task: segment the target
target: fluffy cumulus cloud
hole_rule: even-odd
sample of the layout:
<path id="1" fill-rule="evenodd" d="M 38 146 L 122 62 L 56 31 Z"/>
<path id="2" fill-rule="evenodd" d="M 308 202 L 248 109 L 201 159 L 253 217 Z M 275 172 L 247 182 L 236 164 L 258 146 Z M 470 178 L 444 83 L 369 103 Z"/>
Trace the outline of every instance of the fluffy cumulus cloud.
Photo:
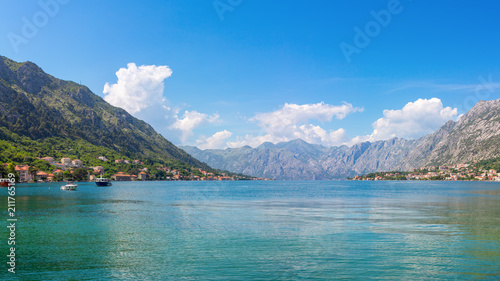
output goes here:
<path id="1" fill-rule="evenodd" d="M 383 117 L 379 119 L 372 124 L 374 129 L 373 133 L 369 136 L 355 138 L 352 142 L 383 140 L 389 139 L 394 137 L 409 138 L 417 138 L 433 132 L 448 121 L 456 118 L 458 114 L 457 108 L 444 107 L 440 99 L 435 98 L 429 99 L 419 99 L 414 102 L 410 102 L 401 109 L 397 110 L 383 110 Z"/>
<path id="2" fill-rule="evenodd" d="M 135 63 L 129 63 L 126 68 L 120 68 L 116 73 L 118 81 L 114 84 L 105 83 L 103 92 L 105 95 L 104 99 L 112 105 L 123 108 L 131 114 L 150 123 L 166 137 L 171 140 L 178 143 L 185 143 L 194 134 L 194 130 L 201 126 L 221 121 L 218 114 L 210 115 L 193 110 L 179 114 L 182 110 L 177 107 L 168 105 L 167 99 L 163 96 L 164 88 L 164 81 L 172 75 L 172 70 L 167 66 L 143 65 L 138 67 Z"/>
<path id="3" fill-rule="evenodd" d="M 249 145 L 255 147 L 265 142 L 277 143 L 300 138 L 307 142 L 331 146 L 345 144 L 353 144 L 364 141 L 372 141 L 389 139 L 394 137 L 411 138 L 417 138 L 433 132 L 449 120 L 456 119 L 458 114 L 456 108 L 444 107 L 440 99 L 436 98 L 418 100 L 407 104 L 401 109 L 383 111 L 383 117 L 373 122 L 373 134 L 349 139 L 344 129 L 326 130 L 321 126 L 309 123 L 313 120 L 321 122 L 331 122 L 334 118 L 343 119 L 349 114 L 364 110 L 347 103 L 332 105 L 323 103 L 309 104 L 295 104 L 287 103 L 275 111 L 257 114 L 248 120 L 256 123 L 261 130 L 261 134 L 255 135 L 238 136 L 235 141 L 227 142 L 233 134 L 226 130 L 220 131 L 209 137 L 201 137 L 196 142 L 197 146 L 203 149 L 211 148 L 238 147 Z M 193 110 L 181 112 L 179 108 L 167 106 L 168 102 L 163 95 L 164 87 L 164 80 L 171 76 L 172 72 L 168 66 L 143 65 L 138 67 L 133 63 L 129 63 L 126 68 L 121 68 L 116 73 L 118 80 L 116 84 L 107 83 L 104 87 L 105 100 L 111 104 L 123 108 L 132 114 L 147 121 L 154 121 L 158 129 L 158 122 L 166 130 L 162 132 L 168 138 L 185 144 L 194 134 L 194 129 L 211 124 L 221 122 L 218 114 L 210 115 Z M 148 116 L 155 119 L 144 118 Z"/>
<path id="4" fill-rule="evenodd" d="M 206 114 L 195 111 L 185 111 L 181 119 L 176 115 L 173 117 L 177 120 L 169 127 L 172 129 L 181 131 L 181 141 L 183 142 L 187 141 L 188 138 L 193 135 L 193 130 L 198 127 L 199 127 L 208 123 L 213 123 L 219 121 L 219 114 L 214 114 L 210 116 Z"/>
<path id="5" fill-rule="evenodd" d="M 364 109 L 354 107 L 348 103 L 338 106 L 330 105 L 322 102 L 315 104 L 307 104 L 301 105 L 285 103 L 280 109 L 273 112 L 258 114 L 249 120 L 257 121 L 262 127 L 276 129 L 285 128 L 292 125 L 304 123 L 312 119 L 318 120 L 323 122 L 327 121 L 331 121 L 334 116 L 338 119 L 343 119 L 347 114 L 358 111 L 362 111 Z"/>
<path id="6" fill-rule="evenodd" d="M 164 81 L 166 78 L 170 77 L 172 73 L 171 69 L 167 66 L 144 65 L 137 67 L 135 63 L 129 63 L 126 68 L 120 68 L 116 73 L 118 80 L 116 84 L 112 84 L 106 83 L 104 87 L 105 100 L 113 105 L 127 110 L 130 114 L 134 114 L 146 108 L 163 101 Z"/>
<path id="7" fill-rule="evenodd" d="M 216 133 L 210 137 L 206 138 L 203 137 L 198 140 L 197 141 L 197 147 L 201 149 L 219 149 L 227 147 L 226 140 L 232 136 L 232 133 L 226 130 L 224 130 Z"/>
<path id="8" fill-rule="evenodd" d="M 327 145 L 338 145 L 348 141 L 345 130 L 341 128 L 337 130 L 328 131 L 321 127 L 309 123 L 310 120 L 317 120 L 323 122 L 330 122 L 334 117 L 337 119 L 343 119 L 350 113 L 362 111 L 364 109 L 355 107 L 352 104 L 346 103 L 337 106 L 326 104 L 322 102 L 315 104 L 308 104 L 300 105 L 287 103 L 277 110 L 272 112 L 258 114 L 248 120 L 256 122 L 258 126 L 262 128 L 264 134 L 260 136 L 247 135 L 239 138 L 236 141 L 227 143 L 229 147 L 237 147 L 245 145 L 249 145 L 254 147 L 266 142 L 271 142 L 275 143 L 293 140 L 299 138 L 310 143 L 317 143 Z"/>
<path id="9" fill-rule="evenodd" d="M 255 147 L 265 142 L 271 142 L 275 143 L 300 138 L 309 143 L 316 143 L 331 146 L 346 144 L 351 145 L 361 142 L 383 140 L 398 137 L 410 139 L 419 137 L 433 132 L 449 120 L 453 120 L 458 118 L 457 108 L 444 107 L 441 100 L 437 98 L 430 99 L 420 99 L 408 103 L 401 109 L 383 111 L 383 117 L 372 123 L 373 131 L 371 135 L 358 136 L 349 140 L 344 129 L 328 131 L 319 126 L 308 124 L 309 120 L 331 121 L 334 117 L 341 119 L 350 113 L 363 110 L 346 103 L 340 106 L 334 106 L 321 103 L 304 105 L 286 104 L 280 109 L 274 112 L 258 114 L 249 120 L 256 121 L 265 133 L 259 136 L 246 135 L 245 137 L 238 137 L 236 141 L 226 143 L 231 147 L 240 147 L 244 145 Z"/>

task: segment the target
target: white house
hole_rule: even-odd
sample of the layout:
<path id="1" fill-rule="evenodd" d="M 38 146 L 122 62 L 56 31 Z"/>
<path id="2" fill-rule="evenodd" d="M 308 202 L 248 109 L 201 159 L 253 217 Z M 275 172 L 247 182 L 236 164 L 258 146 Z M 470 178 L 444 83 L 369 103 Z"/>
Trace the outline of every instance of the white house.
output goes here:
<path id="1" fill-rule="evenodd" d="M 61 158 L 61 164 L 63 164 L 65 166 L 69 166 L 73 163 L 72 162 L 70 158 L 66 158 L 65 157 Z"/>
<path id="2" fill-rule="evenodd" d="M 83 163 L 82 162 L 82 161 L 78 159 L 74 159 L 73 161 L 72 159 L 72 165 L 76 167 L 81 167 Z"/>

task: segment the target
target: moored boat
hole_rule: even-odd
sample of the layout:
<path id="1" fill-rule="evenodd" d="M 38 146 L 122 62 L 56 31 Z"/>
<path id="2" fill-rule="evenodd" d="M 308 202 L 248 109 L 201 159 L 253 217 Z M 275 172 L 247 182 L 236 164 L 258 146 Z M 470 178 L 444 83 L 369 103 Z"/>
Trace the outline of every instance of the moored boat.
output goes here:
<path id="1" fill-rule="evenodd" d="M 105 178 L 102 178 L 102 175 L 99 179 L 98 177 L 95 182 L 97 186 L 111 186 L 112 184 L 109 179 Z"/>
<path id="2" fill-rule="evenodd" d="M 12 185 L 12 183 L 10 179 L 6 179 L 2 178 L 0 180 L 0 186 L 3 187 L 10 187 L 8 186 Z"/>
<path id="3" fill-rule="evenodd" d="M 79 186 L 78 185 L 72 182 L 69 182 L 65 185 L 61 186 L 61 190 L 67 190 L 72 191 L 77 190 L 75 189 Z"/>

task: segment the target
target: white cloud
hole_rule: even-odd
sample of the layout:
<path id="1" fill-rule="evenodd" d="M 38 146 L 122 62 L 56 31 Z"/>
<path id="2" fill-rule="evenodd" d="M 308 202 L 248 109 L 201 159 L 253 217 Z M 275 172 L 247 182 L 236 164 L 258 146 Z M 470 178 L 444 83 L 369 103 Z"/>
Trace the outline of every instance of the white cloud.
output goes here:
<path id="1" fill-rule="evenodd" d="M 112 84 L 106 83 L 103 91 L 105 95 L 104 99 L 109 103 L 115 106 L 123 108 L 131 114 L 138 118 L 143 119 L 151 124 L 167 138 L 177 143 L 185 143 L 193 134 L 195 129 L 206 124 L 221 121 L 218 114 L 209 115 L 195 111 L 186 111 L 180 116 L 181 109 L 170 105 L 167 99 L 163 96 L 164 86 L 164 80 L 172 75 L 172 70 L 167 66 L 144 65 L 137 67 L 135 63 L 129 63 L 126 68 L 120 68 L 116 73 L 118 80 L 116 84 Z"/>
<path id="2" fill-rule="evenodd" d="M 373 133 L 369 136 L 362 136 L 354 138 L 351 143 L 366 141 L 386 140 L 394 137 L 409 138 L 417 138 L 433 132 L 448 121 L 457 117 L 458 113 L 456 108 L 444 107 L 440 99 L 435 98 L 429 99 L 418 99 L 417 101 L 407 103 L 401 110 L 383 110 L 384 117 L 380 118 L 372 124 L 374 129 Z"/>
<path id="3" fill-rule="evenodd" d="M 324 129 L 319 126 L 315 126 L 308 124 L 306 125 L 301 125 L 298 130 L 295 131 L 294 134 L 296 137 L 310 143 L 330 145 L 340 145 L 348 140 L 345 130 L 341 128 L 337 130 L 328 132 Z"/>
<path id="4" fill-rule="evenodd" d="M 272 136 L 268 134 L 265 135 L 257 136 L 249 135 L 245 135 L 245 137 L 242 137 L 238 136 L 236 141 L 231 142 L 227 142 L 227 146 L 231 148 L 237 148 L 248 145 L 252 147 L 256 147 L 260 145 L 265 142 L 271 142 L 275 143 L 287 141 L 290 139 Z"/>
<path id="5" fill-rule="evenodd" d="M 106 83 L 103 92 L 105 95 L 104 99 L 111 104 L 115 106 L 120 107 L 126 110 L 131 114 L 137 113 L 146 108 L 158 103 L 162 103 L 164 99 L 163 96 L 164 85 L 163 81 L 172 75 L 172 70 L 167 66 L 144 65 L 137 67 L 135 63 L 129 63 L 126 68 L 120 68 L 116 73 L 118 80 L 116 84 L 112 84 Z"/>
<path id="6" fill-rule="evenodd" d="M 236 141 L 227 143 L 228 147 L 234 148 L 248 145 L 252 147 L 256 147 L 265 142 L 270 142 L 274 143 L 285 142 L 300 138 L 301 139 L 309 143 L 331 146 L 341 145 L 349 141 L 346 133 L 343 128 L 329 132 L 319 126 L 315 126 L 310 124 L 297 126 L 295 125 L 290 127 L 287 135 L 278 136 L 280 135 L 267 134 L 259 136 L 246 135 L 245 137 L 238 137 Z"/>
<path id="7" fill-rule="evenodd" d="M 420 137 L 426 134 L 432 133 L 448 121 L 458 118 L 457 108 L 444 107 L 440 99 L 436 98 L 429 99 L 419 99 L 414 102 L 409 102 L 400 110 L 383 110 L 383 116 L 372 124 L 374 130 L 372 134 L 349 139 L 343 128 L 329 132 L 319 126 L 308 124 L 307 120 L 314 119 L 324 121 L 329 121 L 335 116 L 340 119 L 352 112 L 363 111 L 359 108 L 355 108 L 351 105 L 335 106 L 321 104 L 306 105 L 285 104 L 282 108 L 274 112 L 258 114 L 249 120 L 258 121 L 259 126 L 263 128 L 265 134 L 258 136 L 247 135 L 243 137 L 238 137 L 235 141 L 226 143 L 230 147 L 240 147 L 246 145 L 255 147 L 265 142 L 271 142 L 275 143 L 300 138 L 307 142 L 321 144 L 329 146 L 350 145 L 366 141 L 384 140 L 396 137 L 411 139 Z"/>
<path id="8" fill-rule="evenodd" d="M 337 106 L 326 104 L 322 102 L 315 104 L 308 104 L 300 105 L 287 103 L 277 110 L 272 112 L 258 114 L 248 120 L 257 122 L 258 126 L 262 128 L 265 133 L 259 136 L 246 135 L 244 138 L 239 137 L 235 142 L 228 142 L 228 147 L 239 147 L 245 145 L 249 145 L 255 147 L 265 142 L 270 142 L 275 143 L 288 141 L 300 138 L 307 142 L 328 145 L 339 145 L 349 140 L 343 128 L 333 131 L 328 131 L 319 126 L 308 124 L 309 120 L 317 120 L 323 122 L 331 121 L 335 117 L 338 119 L 343 119 L 349 114 L 355 112 L 363 111 L 363 109 L 355 107 L 348 103 Z"/>
<path id="9" fill-rule="evenodd" d="M 228 138 L 232 136 L 232 133 L 226 130 L 222 131 L 220 131 L 211 136 L 212 137 L 206 138 L 202 137 L 202 138 L 196 141 L 197 145 L 198 148 L 203 149 L 215 149 L 220 148 L 218 149 L 224 148 L 227 146 L 225 142 Z"/>
<path id="10" fill-rule="evenodd" d="M 361 108 L 357 108 L 348 103 L 338 106 L 329 105 L 322 102 L 315 104 L 303 104 L 305 105 L 290 104 L 286 103 L 281 109 L 271 112 L 258 114 L 249 120 L 253 121 L 257 121 L 261 127 L 272 129 L 274 130 L 287 127 L 292 125 L 304 123 L 312 119 L 318 120 L 323 122 L 327 121 L 331 121 L 334 115 L 338 119 L 343 119 L 347 114 L 364 110 Z"/>
<path id="11" fill-rule="evenodd" d="M 188 138 L 193 135 L 193 130 L 198 127 L 199 127 L 208 123 L 213 123 L 219 120 L 219 116 L 217 113 L 211 116 L 206 114 L 195 111 L 188 111 L 186 110 L 183 115 L 182 119 L 176 115 L 173 117 L 177 120 L 169 127 L 172 129 L 179 130 L 181 133 L 181 141 L 183 142 L 187 141 Z"/>

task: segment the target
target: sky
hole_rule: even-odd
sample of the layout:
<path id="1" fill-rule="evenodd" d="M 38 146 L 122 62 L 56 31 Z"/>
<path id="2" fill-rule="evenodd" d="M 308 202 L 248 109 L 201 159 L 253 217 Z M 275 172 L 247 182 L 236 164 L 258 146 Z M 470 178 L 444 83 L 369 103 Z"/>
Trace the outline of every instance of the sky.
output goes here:
<path id="1" fill-rule="evenodd" d="M 411 139 L 431 133 L 449 120 L 457 120 L 480 100 L 500 99 L 500 19 L 498 15 L 500 3 L 496 1 L 426 1 L 422 0 L 324 1 L 262 1 L 258 0 L 136 1 L 59 0 L 19 1 L 0 0 L 0 54 L 19 62 L 32 61 L 53 76 L 85 85 L 108 102 L 151 124 L 159 133 L 177 145 L 194 145 L 202 149 L 250 146 L 255 147 L 267 141 L 275 143 L 300 138 L 308 142 L 327 146 L 350 145 L 364 141 L 386 140 L 395 137 Z"/>

